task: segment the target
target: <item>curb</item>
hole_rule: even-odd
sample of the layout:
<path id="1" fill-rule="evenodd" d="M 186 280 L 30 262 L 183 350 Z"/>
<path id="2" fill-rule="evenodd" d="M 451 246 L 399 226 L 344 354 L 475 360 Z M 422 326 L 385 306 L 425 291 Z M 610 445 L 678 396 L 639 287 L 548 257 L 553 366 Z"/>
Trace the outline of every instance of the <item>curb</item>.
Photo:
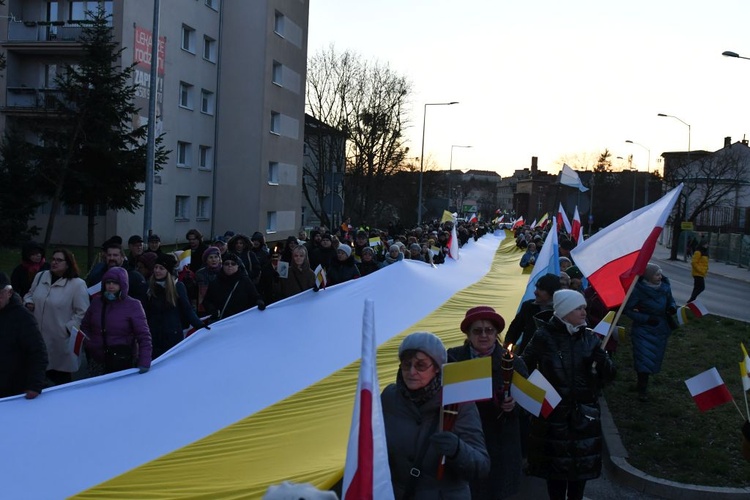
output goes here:
<path id="1" fill-rule="evenodd" d="M 634 467 L 628 463 L 628 454 L 622 442 L 619 431 L 615 424 L 604 397 L 600 397 L 599 401 L 601 409 L 602 430 L 605 452 L 603 456 L 605 464 L 612 473 L 612 479 L 620 484 L 649 495 L 665 498 L 684 500 L 704 500 L 708 498 L 715 500 L 732 500 L 750 498 L 750 487 L 743 488 L 713 487 L 681 483 L 658 478 L 647 474 Z"/>

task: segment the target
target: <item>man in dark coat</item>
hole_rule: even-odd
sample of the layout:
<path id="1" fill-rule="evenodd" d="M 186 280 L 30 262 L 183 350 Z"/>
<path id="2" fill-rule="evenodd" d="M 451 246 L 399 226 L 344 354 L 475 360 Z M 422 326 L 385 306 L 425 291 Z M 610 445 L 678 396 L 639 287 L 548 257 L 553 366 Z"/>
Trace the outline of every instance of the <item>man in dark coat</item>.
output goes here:
<path id="1" fill-rule="evenodd" d="M 552 299 L 555 292 L 561 288 L 559 276 L 549 273 L 542 276 L 537 280 L 534 293 L 535 298 L 523 302 L 520 307 L 518 312 L 509 327 L 504 339 L 504 345 L 507 347 L 510 343 L 515 345 L 514 351 L 521 354 L 536 330 L 540 326 L 535 318 L 538 313 L 552 310 Z"/>
<path id="2" fill-rule="evenodd" d="M 48 360 L 45 344 L 34 315 L 23 306 L 20 297 L 13 291 L 8 276 L 4 273 L 0 273 L 0 398 L 12 396 L 25 393 L 26 399 L 33 399 L 39 395 L 45 386 L 45 376 Z"/>

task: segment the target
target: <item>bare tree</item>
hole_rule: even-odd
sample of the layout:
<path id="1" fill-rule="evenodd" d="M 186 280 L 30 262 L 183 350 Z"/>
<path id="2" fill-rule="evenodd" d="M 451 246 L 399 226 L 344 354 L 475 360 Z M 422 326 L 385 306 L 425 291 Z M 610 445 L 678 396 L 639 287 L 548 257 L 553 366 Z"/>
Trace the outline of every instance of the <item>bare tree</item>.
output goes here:
<path id="1" fill-rule="evenodd" d="M 682 182 L 683 188 L 676 206 L 676 212 L 672 220 L 672 244 L 670 260 L 677 260 L 677 255 L 682 221 L 694 222 L 699 215 L 714 208 L 733 206 L 743 186 L 747 184 L 750 173 L 750 148 L 739 142 L 714 153 L 690 162 L 683 162 L 665 171 L 665 184 L 672 189 Z"/>
<path id="2" fill-rule="evenodd" d="M 347 213 L 358 222 L 368 224 L 380 218 L 378 201 L 385 197 L 386 178 L 398 170 L 406 159 L 409 150 L 403 144 L 403 131 L 406 125 L 405 117 L 411 86 L 407 80 L 393 71 L 386 65 L 365 62 L 357 54 L 347 51 L 338 54 L 332 46 L 312 57 L 308 65 L 307 87 L 306 92 L 308 113 L 318 120 L 343 133 L 347 140 L 345 164 L 346 172 L 344 191 L 346 195 Z M 323 201 L 326 174 L 305 171 L 305 176 L 309 181 L 305 191 L 308 201 L 314 206 L 313 200 Z M 315 151 L 319 170 L 329 173 L 336 163 L 330 154 L 323 151 Z M 326 144 L 307 145 L 311 147 L 322 147 Z"/>

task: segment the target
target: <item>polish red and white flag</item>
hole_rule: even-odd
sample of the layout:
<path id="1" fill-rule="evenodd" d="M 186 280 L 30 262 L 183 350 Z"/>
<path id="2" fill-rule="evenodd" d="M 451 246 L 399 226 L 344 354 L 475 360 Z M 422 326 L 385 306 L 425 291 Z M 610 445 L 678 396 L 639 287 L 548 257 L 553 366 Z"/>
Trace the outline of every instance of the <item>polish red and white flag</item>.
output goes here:
<path id="1" fill-rule="evenodd" d="M 732 401 L 732 396 L 716 368 L 714 367 L 685 381 L 689 391 L 700 411 L 704 412 L 713 408 Z"/>
<path id="2" fill-rule="evenodd" d="M 568 234 L 572 234 L 572 228 L 571 223 L 568 218 L 565 212 L 561 202 L 560 201 L 557 216 L 557 222 L 558 228 L 565 228 L 565 230 Z"/>
<path id="3" fill-rule="evenodd" d="M 580 243 L 583 241 L 582 234 L 582 226 L 579 211 L 576 205 L 574 212 L 573 220 L 572 221 L 570 233 L 572 238 L 577 242 L 575 243 Z"/>
<path id="4" fill-rule="evenodd" d="M 377 371 L 376 353 L 377 349 L 374 320 L 374 300 L 366 299 L 364 306 L 362 337 L 362 353 L 359 376 L 345 464 L 342 493 L 342 500 L 355 500 L 393 499 L 394 495 L 391 481 L 386 440 Z"/>
<path id="5" fill-rule="evenodd" d="M 607 308 L 617 307 L 623 302 L 626 291 L 637 277 L 642 275 L 653 254 L 658 238 L 684 185 L 680 184 L 654 203 L 632 212 L 593 235 L 570 252 L 578 267 L 597 292 Z"/>

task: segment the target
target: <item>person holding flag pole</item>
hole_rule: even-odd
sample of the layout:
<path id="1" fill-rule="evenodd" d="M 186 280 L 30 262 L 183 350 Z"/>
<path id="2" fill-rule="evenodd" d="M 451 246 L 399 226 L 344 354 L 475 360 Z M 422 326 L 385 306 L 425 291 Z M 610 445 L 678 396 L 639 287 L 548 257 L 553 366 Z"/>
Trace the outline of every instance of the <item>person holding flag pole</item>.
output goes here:
<path id="1" fill-rule="evenodd" d="M 616 370 L 612 361 L 600 345 L 598 337 L 586 325 L 586 301 L 581 293 L 571 290 L 558 290 L 553 295 L 553 317 L 537 330 L 521 356 L 530 371 L 537 369 L 559 394 L 561 400 L 547 417 L 532 417 L 528 448 L 528 474 L 546 479 L 549 498 L 556 500 L 574 500 L 583 498 L 586 481 L 600 477 L 602 462 L 602 434 L 598 399 L 602 386 L 615 378 Z M 598 364 L 594 373 L 591 369 L 594 363 Z"/>
<path id="2" fill-rule="evenodd" d="M 395 383 L 386 387 L 381 395 L 381 399 L 391 477 L 395 497 L 431 500 L 437 498 L 463 500 L 470 497 L 469 481 L 486 476 L 490 468 L 490 462 L 485 445 L 479 416 L 475 403 L 457 403 L 444 419 L 442 373 L 448 357 L 441 339 L 429 332 L 415 332 L 406 336 L 399 347 L 399 368 Z M 450 420 L 451 430 L 442 430 L 444 420 Z"/>
<path id="3" fill-rule="evenodd" d="M 476 479 L 470 483 L 472 499 L 487 500 L 503 499 L 516 494 L 520 487 L 522 460 L 520 426 L 520 410 L 510 391 L 510 384 L 514 371 L 528 379 L 528 372 L 524 363 L 509 350 L 503 347 L 498 339 L 505 326 L 505 320 L 490 306 L 482 305 L 469 309 L 460 325 L 461 331 L 467 336 L 463 345 L 448 350 L 448 360 L 458 362 L 481 358 L 491 358 L 492 398 L 476 402 L 491 463 L 489 475 L 485 478 Z"/>

